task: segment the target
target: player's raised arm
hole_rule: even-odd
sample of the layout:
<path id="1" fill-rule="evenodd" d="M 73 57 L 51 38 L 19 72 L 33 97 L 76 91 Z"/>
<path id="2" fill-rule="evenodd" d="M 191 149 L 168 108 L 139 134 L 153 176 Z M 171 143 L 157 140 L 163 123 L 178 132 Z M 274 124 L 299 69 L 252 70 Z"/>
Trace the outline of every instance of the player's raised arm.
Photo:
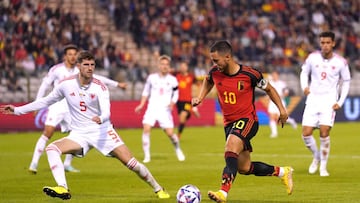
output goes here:
<path id="1" fill-rule="evenodd" d="M 206 96 L 211 90 L 213 88 L 214 84 L 210 82 L 207 78 L 208 77 L 204 78 L 202 85 L 200 89 L 199 95 L 196 97 L 192 99 L 192 105 L 195 106 L 199 105 L 203 100 Z"/>

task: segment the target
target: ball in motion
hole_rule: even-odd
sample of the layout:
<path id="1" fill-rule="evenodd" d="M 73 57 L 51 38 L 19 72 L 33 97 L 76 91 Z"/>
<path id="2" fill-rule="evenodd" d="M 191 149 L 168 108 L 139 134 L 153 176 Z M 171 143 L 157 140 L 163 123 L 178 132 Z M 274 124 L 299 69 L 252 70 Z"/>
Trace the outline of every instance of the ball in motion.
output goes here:
<path id="1" fill-rule="evenodd" d="M 188 184 L 183 186 L 178 190 L 177 195 L 177 203 L 200 203 L 201 201 L 201 193 L 199 189 L 195 186 L 191 184 Z"/>

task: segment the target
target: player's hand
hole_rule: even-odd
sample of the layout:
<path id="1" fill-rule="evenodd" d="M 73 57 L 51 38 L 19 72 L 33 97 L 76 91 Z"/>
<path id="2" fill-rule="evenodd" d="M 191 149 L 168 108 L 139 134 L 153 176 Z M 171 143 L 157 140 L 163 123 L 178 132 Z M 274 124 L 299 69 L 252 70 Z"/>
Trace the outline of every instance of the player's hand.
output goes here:
<path id="1" fill-rule="evenodd" d="M 304 95 L 307 96 L 310 92 L 309 86 L 308 88 L 307 86 L 304 90 Z"/>
<path id="2" fill-rule="evenodd" d="M 191 106 L 195 106 L 193 107 L 197 106 L 202 102 L 201 99 L 197 98 L 192 98 L 191 104 L 193 105 Z"/>
<path id="3" fill-rule="evenodd" d="M 286 122 L 288 118 L 288 117 L 287 113 L 280 113 L 280 115 L 278 121 L 278 122 L 282 123 L 281 124 L 282 129 L 283 127 Z"/>
<path id="4" fill-rule="evenodd" d="M 125 90 L 127 87 L 127 83 L 118 83 L 118 87 Z"/>
<path id="5" fill-rule="evenodd" d="M 175 105 L 175 103 L 171 102 L 169 106 L 169 109 L 172 111 Z"/>
<path id="6" fill-rule="evenodd" d="M 39 111 L 33 111 L 33 116 L 36 117 Z"/>
<path id="7" fill-rule="evenodd" d="M 335 109 L 335 111 L 340 109 L 341 108 L 339 104 L 335 103 L 337 104 L 334 104 L 332 107 L 334 111 Z"/>
<path id="8" fill-rule="evenodd" d="M 0 112 L 4 114 L 14 114 L 14 108 L 16 108 L 12 105 L 4 105 L 0 106 Z"/>
<path id="9" fill-rule="evenodd" d="M 136 113 L 140 113 L 140 112 L 143 107 L 142 105 L 138 105 L 137 107 L 136 105 L 135 112 Z"/>
<path id="10" fill-rule="evenodd" d="M 98 116 L 96 116 L 92 118 L 92 121 L 96 122 L 97 124 L 101 124 L 102 123 L 100 117 Z"/>

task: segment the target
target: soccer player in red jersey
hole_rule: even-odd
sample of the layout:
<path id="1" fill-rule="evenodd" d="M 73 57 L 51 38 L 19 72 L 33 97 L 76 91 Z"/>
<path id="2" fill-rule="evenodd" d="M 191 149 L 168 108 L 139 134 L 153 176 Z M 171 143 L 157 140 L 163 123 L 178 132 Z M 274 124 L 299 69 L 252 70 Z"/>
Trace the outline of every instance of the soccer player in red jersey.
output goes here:
<path id="1" fill-rule="evenodd" d="M 292 192 L 293 188 L 292 173 L 293 169 L 289 166 L 283 167 L 275 166 L 256 161 L 251 161 L 250 153 L 252 152 L 251 139 L 256 135 L 259 125 L 254 103 L 255 97 L 254 92 L 256 87 L 260 88 L 266 92 L 278 108 L 280 113 L 279 120 L 283 126 L 288 117 L 287 113 L 276 90 L 263 77 L 261 72 L 251 67 L 234 62 L 231 44 L 226 41 L 218 41 L 210 47 L 210 56 L 214 64 L 207 76 L 203 81 L 198 97 L 192 99 L 193 106 L 199 105 L 214 86 L 217 88 L 218 99 L 223 113 L 225 136 L 226 141 L 224 154 L 226 165 L 222 173 L 222 182 L 220 190 L 216 191 L 209 191 L 208 195 L 211 200 L 219 203 L 226 202 L 227 196 L 232 184 L 235 179 L 237 173 L 248 175 L 253 174 L 256 176 L 276 176 L 280 178 L 285 185 L 289 196 Z"/>
<path id="2" fill-rule="evenodd" d="M 175 73 L 176 78 L 178 82 L 179 98 L 176 105 L 179 117 L 178 136 L 180 138 L 183 131 L 185 127 L 186 122 L 190 119 L 192 112 L 197 117 L 201 116 L 200 115 L 197 109 L 197 107 L 192 107 L 191 103 L 192 97 L 192 86 L 196 81 L 195 76 L 191 73 L 189 72 L 188 68 L 188 64 L 185 62 L 181 62 L 179 66 L 179 70 Z"/>

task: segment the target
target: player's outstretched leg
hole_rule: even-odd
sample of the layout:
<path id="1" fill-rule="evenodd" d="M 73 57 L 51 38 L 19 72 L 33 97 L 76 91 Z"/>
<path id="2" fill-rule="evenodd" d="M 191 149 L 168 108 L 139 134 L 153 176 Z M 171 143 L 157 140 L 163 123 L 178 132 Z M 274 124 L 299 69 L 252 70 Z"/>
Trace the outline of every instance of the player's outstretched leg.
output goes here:
<path id="1" fill-rule="evenodd" d="M 159 184 L 152 175 L 151 173 L 145 165 L 140 163 L 134 158 L 134 157 L 130 159 L 126 165 L 129 169 L 136 173 L 139 177 L 150 185 L 154 190 L 157 197 L 161 199 L 165 199 L 170 198 L 170 197 L 169 193 L 165 191 L 163 187 L 159 185 Z"/>

